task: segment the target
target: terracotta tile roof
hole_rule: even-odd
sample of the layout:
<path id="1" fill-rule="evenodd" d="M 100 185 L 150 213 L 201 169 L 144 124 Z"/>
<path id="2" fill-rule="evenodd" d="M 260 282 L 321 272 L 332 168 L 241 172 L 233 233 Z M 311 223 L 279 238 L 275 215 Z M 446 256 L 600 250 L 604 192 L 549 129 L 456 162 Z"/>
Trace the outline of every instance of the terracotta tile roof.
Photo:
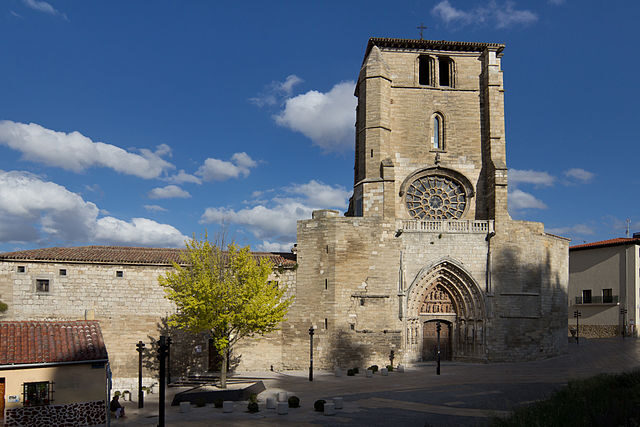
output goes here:
<path id="1" fill-rule="evenodd" d="M 170 265 L 174 262 L 181 263 L 180 255 L 184 249 L 113 246 L 82 246 L 80 247 L 54 247 L 3 253 L 0 253 L 0 260 L 49 261 L 118 264 L 137 264 Z M 296 265 L 296 257 L 293 253 L 269 252 L 252 252 L 256 258 L 269 258 L 275 266 L 292 267 Z"/>
<path id="2" fill-rule="evenodd" d="M 407 49 L 427 49 L 453 51 L 463 51 L 482 52 L 487 48 L 491 48 L 496 49 L 497 53 L 501 53 L 505 47 L 505 44 L 493 43 L 465 42 L 438 40 L 401 39 L 395 38 L 378 38 L 374 37 L 369 39 L 367 48 L 365 54 L 366 58 L 373 46 Z"/>
<path id="3" fill-rule="evenodd" d="M 594 248 L 616 246 L 633 244 L 640 245 L 640 238 L 615 238 L 613 239 L 605 240 L 596 242 L 588 243 L 572 246 L 568 250 L 577 250 Z"/>
<path id="4" fill-rule="evenodd" d="M 77 361 L 91 361 L 107 359 L 107 353 L 98 321 L 8 321 L 0 323 L 0 365 L 42 363 L 53 363 Z"/>

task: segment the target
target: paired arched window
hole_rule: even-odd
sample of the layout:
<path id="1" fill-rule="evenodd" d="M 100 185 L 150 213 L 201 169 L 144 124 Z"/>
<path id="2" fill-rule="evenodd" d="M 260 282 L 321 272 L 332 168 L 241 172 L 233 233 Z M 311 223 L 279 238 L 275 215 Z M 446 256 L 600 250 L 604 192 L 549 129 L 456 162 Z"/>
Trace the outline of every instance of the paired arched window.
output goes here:
<path id="1" fill-rule="evenodd" d="M 435 57 L 427 55 L 420 55 L 418 58 L 418 82 L 420 85 L 431 86 L 449 87 L 453 88 L 455 85 L 455 64 L 452 58 L 445 56 L 439 56 Z"/>
<path id="2" fill-rule="evenodd" d="M 443 116 L 439 113 L 434 113 L 431 118 L 431 150 L 444 150 L 444 120 Z"/>

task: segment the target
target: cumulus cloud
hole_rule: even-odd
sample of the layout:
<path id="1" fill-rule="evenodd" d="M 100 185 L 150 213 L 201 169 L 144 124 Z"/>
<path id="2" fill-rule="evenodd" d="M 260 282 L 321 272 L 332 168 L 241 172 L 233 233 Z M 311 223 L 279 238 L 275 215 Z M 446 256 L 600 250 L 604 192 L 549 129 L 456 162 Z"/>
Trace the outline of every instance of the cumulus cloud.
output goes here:
<path id="1" fill-rule="evenodd" d="M 446 24 L 454 24 L 458 26 L 489 24 L 493 25 L 497 28 L 505 28 L 520 25 L 530 24 L 537 21 L 538 17 L 535 13 L 528 10 L 521 10 L 515 9 L 513 2 L 509 1 L 500 4 L 495 1 L 490 1 L 483 5 L 466 11 L 455 7 L 447 0 L 443 0 L 434 6 L 431 11 L 434 16 L 440 19 Z"/>
<path id="2" fill-rule="evenodd" d="M 184 170 L 180 170 L 178 173 L 167 178 L 168 181 L 177 184 L 190 183 L 197 184 L 201 184 L 202 180 L 194 175 L 186 173 Z"/>
<path id="3" fill-rule="evenodd" d="M 268 252 L 290 252 L 293 247 L 294 247 L 294 243 L 292 242 L 285 243 L 271 242 L 264 240 L 256 246 L 255 250 L 259 251 Z"/>
<path id="4" fill-rule="evenodd" d="M 343 151 L 353 145 L 354 137 L 355 110 L 357 101 L 353 94 L 355 85 L 353 81 L 337 83 L 329 92 L 324 93 L 313 90 L 287 99 L 283 110 L 273 117 L 277 124 L 303 134 L 312 140 L 317 145 L 328 151 Z"/>
<path id="5" fill-rule="evenodd" d="M 37 11 L 55 16 L 62 16 L 66 21 L 67 17 L 64 13 L 62 13 L 57 10 L 49 3 L 45 1 L 37 0 L 23 0 L 23 4 L 32 9 Z"/>
<path id="6" fill-rule="evenodd" d="M 524 184 L 533 184 L 539 186 L 551 186 L 554 184 L 555 178 L 551 175 L 544 171 L 524 170 L 510 169 L 508 173 L 509 179 L 509 183 L 513 185 Z"/>
<path id="7" fill-rule="evenodd" d="M 575 224 L 577 225 L 562 227 L 552 227 L 545 230 L 550 233 L 563 236 L 580 236 L 591 235 L 595 233 L 595 230 L 591 226 L 584 224 Z"/>
<path id="8" fill-rule="evenodd" d="M 148 197 L 152 199 L 180 198 L 188 198 L 192 196 L 186 191 L 175 185 L 169 185 L 164 187 L 158 187 L 153 189 L 149 192 Z"/>
<path id="9" fill-rule="evenodd" d="M 27 124 L 4 120 L 0 124 L 0 144 L 21 152 L 23 159 L 61 168 L 75 172 L 81 172 L 91 167 L 106 167 L 125 174 L 132 175 L 147 179 L 156 178 L 166 171 L 175 167 L 171 164 L 161 157 L 170 153 L 169 147 L 163 144 L 157 147 L 157 151 L 153 152 L 147 149 L 140 149 L 139 154 L 129 152 L 119 147 L 101 142 L 96 142 L 76 131 L 68 133 L 51 130 L 34 123 Z"/>
<path id="10" fill-rule="evenodd" d="M 221 181 L 242 176 L 247 177 L 250 173 L 250 169 L 257 166 L 257 162 L 252 159 L 248 154 L 243 152 L 233 154 L 231 161 L 225 161 L 213 158 L 208 158 L 195 174 L 200 177 L 205 181 Z"/>
<path id="11" fill-rule="evenodd" d="M 65 244 L 76 242 L 89 242 L 115 244 L 131 244 L 149 246 L 182 246 L 186 237 L 172 226 L 143 218 L 134 218 L 129 222 L 109 216 L 100 217 L 101 211 L 94 203 L 86 201 L 80 196 L 55 183 L 43 180 L 39 177 L 28 172 L 16 171 L 5 172 L 0 170 L 0 242 L 34 242 L 53 241 Z"/>
<path id="12" fill-rule="evenodd" d="M 521 210 L 528 209 L 546 209 L 547 207 L 545 203 L 535 197 L 531 194 L 518 189 L 514 189 L 508 194 L 509 199 L 508 206 L 510 213 L 514 213 Z"/>
<path id="13" fill-rule="evenodd" d="M 266 202 L 261 202 L 257 205 L 237 210 L 221 207 L 210 207 L 206 209 L 201 218 L 200 223 L 231 223 L 246 227 L 256 238 L 263 239 L 263 247 L 267 248 L 267 243 L 274 245 L 278 243 L 288 245 L 296 239 L 296 226 L 297 220 L 311 218 L 312 210 L 327 208 L 346 209 L 350 192 L 338 186 L 331 186 L 313 180 L 305 184 L 295 184 L 286 189 L 279 195 Z"/>
<path id="14" fill-rule="evenodd" d="M 595 175 L 590 172 L 580 168 L 572 168 L 565 171 L 564 174 L 566 177 L 581 183 L 587 183 L 591 181 Z"/>
<path id="15" fill-rule="evenodd" d="M 279 82 L 275 81 L 270 83 L 258 96 L 249 99 L 250 102 L 260 107 L 276 105 L 283 97 L 289 97 L 293 92 L 293 88 L 304 81 L 301 78 L 295 75 L 288 75 L 284 82 Z"/>
<path id="16" fill-rule="evenodd" d="M 144 205 L 144 208 L 149 211 L 154 212 L 166 212 L 167 210 L 167 209 L 158 205 Z"/>

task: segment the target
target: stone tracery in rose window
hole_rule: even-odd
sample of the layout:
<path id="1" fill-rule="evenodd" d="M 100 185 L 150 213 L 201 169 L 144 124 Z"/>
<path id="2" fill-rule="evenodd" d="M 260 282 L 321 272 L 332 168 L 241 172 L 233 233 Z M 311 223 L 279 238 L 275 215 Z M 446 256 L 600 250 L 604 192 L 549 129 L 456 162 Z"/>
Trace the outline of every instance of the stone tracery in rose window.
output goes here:
<path id="1" fill-rule="evenodd" d="M 465 210 L 467 199 L 464 187 L 462 184 L 448 177 L 440 175 L 427 175 L 414 180 L 409 186 L 406 192 L 405 202 L 410 214 L 414 219 L 435 220 L 460 219 Z"/>

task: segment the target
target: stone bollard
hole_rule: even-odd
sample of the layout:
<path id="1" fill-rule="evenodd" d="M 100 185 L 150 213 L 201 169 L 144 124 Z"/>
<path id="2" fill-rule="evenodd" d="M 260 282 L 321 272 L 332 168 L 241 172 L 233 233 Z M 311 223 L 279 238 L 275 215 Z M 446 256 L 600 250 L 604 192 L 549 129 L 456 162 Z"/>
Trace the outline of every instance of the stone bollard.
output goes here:
<path id="1" fill-rule="evenodd" d="M 278 392 L 277 398 L 278 402 L 287 402 L 288 400 L 287 392 Z"/>
<path id="2" fill-rule="evenodd" d="M 328 402 L 324 404 L 324 415 L 327 416 L 331 416 L 336 414 L 336 410 L 335 405 L 333 402 Z"/>
<path id="3" fill-rule="evenodd" d="M 288 402 L 278 402 L 277 405 L 277 414 L 280 415 L 284 415 L 288 414 Z"/>
<path id="4" fill-rule="evenodd" d="M 369 369 L 367 369 L 366 372 L 366 378 L 371 378 L 373 375 L 373 371 Z"/>
<path id="5" fill-rule="evenodd" d="M 396 370 L 399 373 L 404 373 L 405 371 L 405 369 L 404 365 L 400 364 L 400 366 L 399 364 Z"/>
<path id="6" fill-rule="evenodd" d="M 234 408 L 234 402 L 232 401 L 224 401 L 223 404 L 223 413 L 232 413 Z"/>
<path id="7" fill-rule="evenodd" d="M 276 407 L 276 397 L 268 397 L 266 400 L 266 408 L 269 409 L 275 409 Z"/>
<path id="8" fill-rule="evenodd" d="M 334 398 L 333 399 L 333 403 L 335 407 L 336 411 L 338 409 L 343 409 L 343 398 L 341 397 L 336 397 Z"/>
<path id="9" fill-rule="evenodd" d="M 343 373 L 341 369 L 340 368 L 336 368 L 335 371 L 335 377 L 342 377 L 343 375 Z"/>
<path id="10" fill-rule="evenodd" d="M 180 402 L 179 408 L 179 412 L 181 413 L 185 413 L 190 411 L 191 407 L 191 403 L 189 402 Z"/>
<path id="11" fill-rule="evenodd" d="M 381 368 L 380 371 L 382 376 L 388 376 L 389 373 L 387 368 Z"/>

